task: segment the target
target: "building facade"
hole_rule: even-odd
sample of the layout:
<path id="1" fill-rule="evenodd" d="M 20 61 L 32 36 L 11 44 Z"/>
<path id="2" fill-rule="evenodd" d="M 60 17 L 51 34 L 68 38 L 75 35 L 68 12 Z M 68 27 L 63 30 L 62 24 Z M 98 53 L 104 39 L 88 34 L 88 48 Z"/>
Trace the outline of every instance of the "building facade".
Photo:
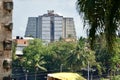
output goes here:
<path id="1" fill-rule="evenodd" d="M 36 28 L 37 24 L 37 19 L 39 18 L 35 17 L 30 17 L 28 18 L 28 22 L 27 26 L 30 26 L 26 28 L 27 32 L 25 33 L 27 36 L 31 36 L 32 37 L 37 38 L 37 33 L 36 35 L 37 31 L 36 33 L 37 30 L 37 26 Z"/>
<path id="2" fill-rule="evenodd" d="M 28 18 L 28 22 L 25 34 L 25 37 L 31 36 L 35 38 L 39 38 L 46 42 L 48 42 L 48 43 L 53 41 L 57 41 L 61 38 L 67 38 L 69 34 L 70 35 L 72 35 L 70 36 L 76 38 L 75 28 L 73 18 L 64 18 L 64 17 L 57 14 L 56 13 L 55 15 L 53 10 L 48 10 L 48 13 L 46 14 L 44 14 L 38 17 L 30 17 Z"/>
<path id="3" fill-rule="evenodd" d="M 33 38 L 25 37 L 25 38 L 18 36 L 17 35 L 15 39 L 13 39 L 13 44 L 17 44 L 15 45 L 16 49 L 15 55 L 18 56 L 23 56 L 23 49 L 29 45 L 29 41 L 32 40 L 33 40 Z"/>
<path id="4" fill-rule="evenodd" d="M 74 22 L 73 18 L 64 18 L 63 21 L 63 38 L 72 38 L 76 39 L 76 34 Z"/>
<path id="5" fill-rule="evenodd" d="M 0 0 L 0 80 L 10 80 L 11 70 L 12 55 L 11 51 L 12 47 L 12 26 L 13 28 L 12 21 L 12 14 L 13 4 L 12 0 Z"/>

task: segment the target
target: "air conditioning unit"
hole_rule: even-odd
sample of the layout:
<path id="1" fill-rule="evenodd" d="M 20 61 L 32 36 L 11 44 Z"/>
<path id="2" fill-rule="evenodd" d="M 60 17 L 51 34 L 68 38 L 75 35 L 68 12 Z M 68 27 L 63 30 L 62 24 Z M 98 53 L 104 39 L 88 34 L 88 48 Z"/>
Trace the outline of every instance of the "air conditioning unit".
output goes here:
<path id="1" fill-rule="evenodd" d="M 3 2 L 3 5 L 4 9 L 10 11 L 8 12 L 12 11 L 13 7 L 13 2 Z"/>
<path id="2" fill-rule="evenodd" d="M 10 40 L 5 40 L 7 41 L 3 41 L 4 50 L 11 50 L 12 48 L 12 41 Z"/>

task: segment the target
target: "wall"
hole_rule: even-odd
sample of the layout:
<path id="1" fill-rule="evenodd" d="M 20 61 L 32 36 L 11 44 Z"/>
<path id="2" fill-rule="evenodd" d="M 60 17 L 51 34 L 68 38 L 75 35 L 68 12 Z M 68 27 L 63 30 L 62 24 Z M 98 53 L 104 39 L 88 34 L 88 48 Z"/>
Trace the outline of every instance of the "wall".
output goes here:
<path id="1" fill-rule="evenodd" d="M 12 44 L 12 38 L 11 40 L 12 36 L 12 26 L 13 28 L 12 19 L 12 14 L 13 4 L 12 0 L 0 0 L 0 80 L 4 80 L 6 78 L 8 80 L 10 79 L 6 77 L 9 77 L 11 73 L 11 66 L 12 56 L 11 52 Z"/>

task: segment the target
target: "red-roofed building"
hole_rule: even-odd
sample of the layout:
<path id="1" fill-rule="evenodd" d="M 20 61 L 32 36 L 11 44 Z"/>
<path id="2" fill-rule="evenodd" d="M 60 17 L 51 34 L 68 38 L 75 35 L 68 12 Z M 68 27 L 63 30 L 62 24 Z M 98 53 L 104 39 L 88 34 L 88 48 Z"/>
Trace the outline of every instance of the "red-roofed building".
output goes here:
<path id="1" fill-rule="evenodd" d="M 21 56 L 23 55 L 23 50 L 27 45 L 28 47 L 29 41 L 30 40 L 34 38 L 25 38 L 17 36 L 15 40 L 14 38 L 13 41 L 16 45 L 16 55 Z"/>

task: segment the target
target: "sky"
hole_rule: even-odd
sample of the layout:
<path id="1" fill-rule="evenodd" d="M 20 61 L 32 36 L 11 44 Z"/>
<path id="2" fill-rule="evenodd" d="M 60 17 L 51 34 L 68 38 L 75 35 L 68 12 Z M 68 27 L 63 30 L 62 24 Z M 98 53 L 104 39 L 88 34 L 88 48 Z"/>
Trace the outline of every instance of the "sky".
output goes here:
<path id="1" fill-rule="evenodd" d="M 49 10 L 54 10 L 54 13 L 56 13 L 64 17 L 73 17 L 74 19 L 75 26 L 76 32 L 78 38 L 82 36 L 85 37 L 86 35 L 86 33 L 84 29 L 83 28 L 83 21 L 79 14 L 78 13 L 76 9 L 76 1 L 78 0 L 13 0 L 14 4 L 13 15 L 13 31 L 12 35 L 13 37 L 18 36 L 24 37 L 27 24 L 28 18 L 29 17 L 39 17 L 37 16 L 42 15 L 48 12 L 46 11 Z"/>

